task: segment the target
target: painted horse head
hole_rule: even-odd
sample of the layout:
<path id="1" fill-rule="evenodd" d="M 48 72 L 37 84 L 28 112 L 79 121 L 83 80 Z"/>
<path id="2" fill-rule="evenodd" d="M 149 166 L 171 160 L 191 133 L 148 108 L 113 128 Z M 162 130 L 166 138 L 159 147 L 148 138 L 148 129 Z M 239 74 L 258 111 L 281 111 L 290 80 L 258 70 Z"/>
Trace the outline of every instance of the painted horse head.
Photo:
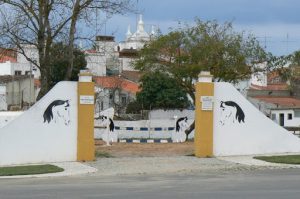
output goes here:
<path id="1" fill-rule="evenodd" d="M 221 115 L 220 122 L 223 126 L 224 125 L 229 122 L 226 121 L 229 121 L 233 123 L 236 121 L 240 122 L 238 123 L 245 122 L 245 115 L 243 111 L 238 104 L 232 101 L 221 101 L 220 103 Z"/>
<path id="2" fill-rule="evenodd" d="M 70 107 L 69 100 L 56 100 L 51 103 L 50 103 L 44 112 L 43 116 L 44 120 L 44 124 L 47 121 L 49 124 L 53 119 L 55 123 L 57 123 L 61 121 L 66 125 L 69 125 L 70 121 L 70 114 L 69 109 Z"/>

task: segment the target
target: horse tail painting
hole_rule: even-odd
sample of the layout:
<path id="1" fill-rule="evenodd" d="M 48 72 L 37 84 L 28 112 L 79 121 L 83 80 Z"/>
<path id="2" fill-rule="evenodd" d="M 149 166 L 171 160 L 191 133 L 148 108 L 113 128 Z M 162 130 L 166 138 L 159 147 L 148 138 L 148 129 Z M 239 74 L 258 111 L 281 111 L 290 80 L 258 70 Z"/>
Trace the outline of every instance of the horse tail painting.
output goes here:
<path id="1" fill-rule="evenodd" d="M 226 122 L 226 120 L 232 120 L 234 124 L 235 119 L 236 120 L 240 123 L 243 122 L 244 124 L 245 120 L 245 116 L 244 112 L 241 108 L 236 102 L 230 101 L 222 101 L 220 102 L 221 114 L 221 121 L 220 121 L 223 126 Z"/>
<path id="2" fill-rule="evenodd" d="M 110 123 L 109 124 L 109 129 L 112 133 L 114 130 L 115 126 L 113 121 L 110 117 L 109 119 Z"/>
<path id="3" fill-rule="evenodd" d="M 63 120 L 64 124 L 67 125 L 69 124 L 70 120 L 69 107 L 70 109 L 69 100 L 55 100 L 51 103 L 50 103 L 44 112 L 43 116 L 44 120 L 44 124 L 45 122 L 50 123 L 53 119 L 55 122 L 55 123 L 59 121 L 57 120 Z"/>

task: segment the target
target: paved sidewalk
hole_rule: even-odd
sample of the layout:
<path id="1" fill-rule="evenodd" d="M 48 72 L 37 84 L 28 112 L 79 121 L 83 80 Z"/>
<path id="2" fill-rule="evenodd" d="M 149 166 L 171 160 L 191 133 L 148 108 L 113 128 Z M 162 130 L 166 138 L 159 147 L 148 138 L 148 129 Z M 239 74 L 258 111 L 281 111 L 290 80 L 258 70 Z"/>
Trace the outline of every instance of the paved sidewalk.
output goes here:
<path id="1" fill-rule="evenodd" d="M 284 153 L 280 154 L 276 154 L 260 155 L 239 156 L 231 156 L 217 157 L 218 159 L 226 161 L 244 165 L 262 167 L 266 167 L 275 168 L 273 167 L 280 168 L 300 168 L 300 165 L 287 164 L 277 163 L 273 163 L 255 159 L 252 157 L 259 156 L 268 156 L 293 155 L 300 155 L 299 153 Z"/>
<path id="2" fill-rule="evenodd" d="M 43 174 L 27 175 L 9 176 L 0 176 L 0 179 L 20 178 L 30 178 L 57 177 L 69 176 L 86 174 L 90 173 L 94 173 L 97 172 L 97 169 L 87 165 L 77 162 L 60 162 L 58 163 L 50 163 L 50 164 L 63 168 L 64 170 L 63 172 L 53 173 Z"/>
<path id="3" fill-rule="evenodd" d="M 0 179 L 15 178 L 59 177 L 68 176 L 88 174 L 93 173 L 92 175 L 103 176 L 133 175 L 146 174 L 187 173 L 195 172 L 200 173 L 238 171 L 246 171 L 258 169 L 291 168 L 300 168 L 300 165 L 294 165 L 271 163 L 255 159 L 252 158 L 255 156 L 234 156 L 211 158 L 199 158 L 188 156 L 178 156 L 174 157 L 149 157 L 105 158 L 101 158 L 95 161 L 82 163 L 74 162 L 50 163 L 64 169 L 64 172 L 32 175 L 10 176 L 6 176 L 0 177 Z M 279 154 L 282 155 L 295 155 L 293 154 Z"/>

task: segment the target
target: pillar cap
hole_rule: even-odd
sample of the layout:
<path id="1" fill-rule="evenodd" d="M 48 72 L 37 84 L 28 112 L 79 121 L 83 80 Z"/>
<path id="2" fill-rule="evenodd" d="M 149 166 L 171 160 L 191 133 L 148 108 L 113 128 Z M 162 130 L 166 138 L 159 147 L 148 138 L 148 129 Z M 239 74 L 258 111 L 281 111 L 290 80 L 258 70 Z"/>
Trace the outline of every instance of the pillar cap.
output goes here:
<path id="1" fill-rule="evenodd" d="M 78 74 L 79 78 L 79 82 L 92 82 L 92 73 L 88 70 L 80 70 L 80 73 Z"/>
<path id="2" fill-rule="evenodd" d="M 199 75 L 198 76 L 198 81 L 201 82 L 212 82 L 213 76 L 214 75 L 211 75 L 209 71 L 201 71 Z"/>
<path id="3" fill-rule="evenodd" d="M 88 70 L 80 70 L 80 73 L 77 75 L 82 76 L 92 76 L 92 73 Z"/>

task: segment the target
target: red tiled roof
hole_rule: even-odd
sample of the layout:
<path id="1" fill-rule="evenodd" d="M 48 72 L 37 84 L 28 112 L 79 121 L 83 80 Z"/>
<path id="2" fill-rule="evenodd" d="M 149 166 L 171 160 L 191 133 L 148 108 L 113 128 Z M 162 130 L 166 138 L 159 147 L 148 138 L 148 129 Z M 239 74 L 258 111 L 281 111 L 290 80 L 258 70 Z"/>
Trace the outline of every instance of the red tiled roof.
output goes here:
<path id="1" fill-rule="evenodd" d="M 89 49 L 91 50 L 86 50 L 85 53 L 97 53 L 97 51 L 93 49 Z"/>
<path id="2" fill-rule="evenodd" d="M 300 107 L 300 100 L 295 98 L 289 97 L 274 97 L 258 96 L 254 96 L 256 97 L 252 97 L 265 102 L 270 103 L 277 105 L 281 107 Z"/>
<path id="3" fill-rule="evenodd" d="M 288 85 L 285 83 L 281 83 L 277 84 L 270 84 L 266 86 L 260 86 L 251 84 L 250 89 L 259 90 L 288 90 Z"/>
<path id="4" fill-rule="evenodd" d="M 17 62 L 17 54 L 15 50 L 16 49 L 12 49 L 0 48 L 0 63 L 3 63 L 7 61 L 16 62 Z"/>
<path id="5" fill-rule="evenodd" d="M 96 76 L 98 77 L 93 77 L 94 80 L 96 85 L 98 85 L 104 88 L 114 88 L 121 87 L 122 89 L 122 90 L 135 94 L 140 90 L 139 88 L 139 84 L 136 83 L 128 80 L 121 77 L 115 76 Z"/>
<path id="6" fill-rule="evenodd" d="M 3 55 L 4 56 L 0 56 L 0 63 L 4 63 L 8 61 L 15 63 L 17 62 L 17 59 L 14 57 L 7 56 Z"/>

